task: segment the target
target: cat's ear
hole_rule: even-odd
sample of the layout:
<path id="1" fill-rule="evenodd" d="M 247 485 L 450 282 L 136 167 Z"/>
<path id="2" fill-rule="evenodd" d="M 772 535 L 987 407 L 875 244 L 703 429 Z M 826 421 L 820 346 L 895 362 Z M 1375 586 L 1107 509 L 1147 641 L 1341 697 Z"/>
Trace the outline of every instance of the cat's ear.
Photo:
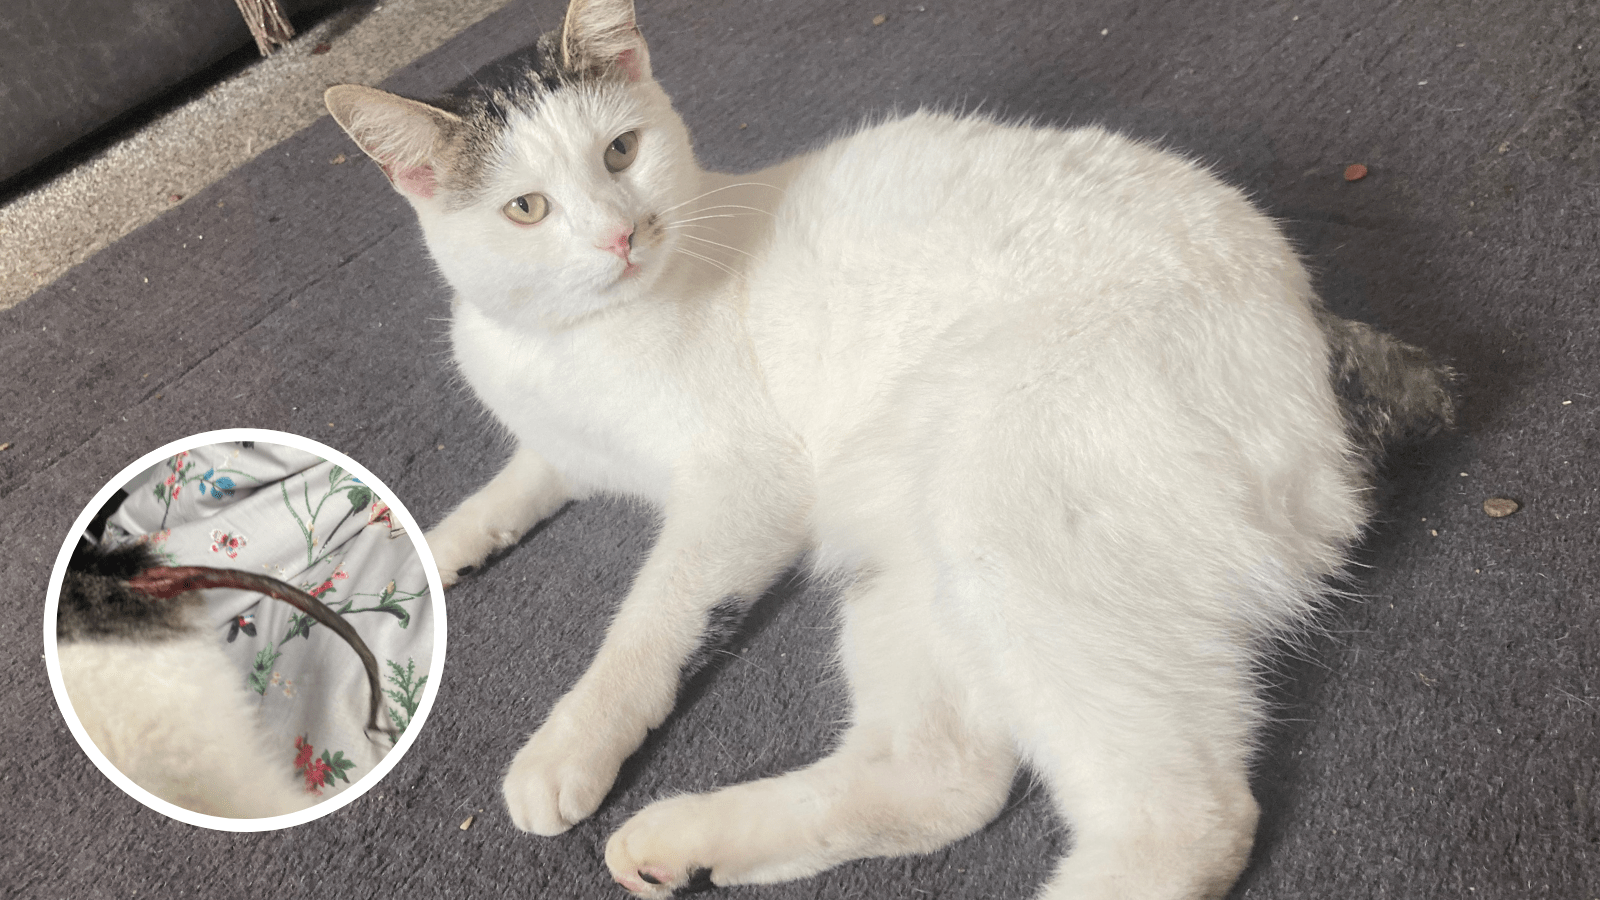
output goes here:
<path id="1" fill-rule="evenodd" d="M 451 133 L 462 124 L 460 118 L 450 112 L 373 88 L 356 85 L 338 85 L 328 89 L 323 97 L 331 115 L 365 153 L 378 162 L 395 187 L 410 198 L 430 199 L 437 190 L 437 169 Z"/>
<path id="2" fill-rule="evenodd" d="M 651 78 L 647 46 L 637 26 L 632 0 L 571 0 L 564 21 L 560 44 L 563 66 L 570 71 L 603 75 L 616 72 L 633 81 Z"/>

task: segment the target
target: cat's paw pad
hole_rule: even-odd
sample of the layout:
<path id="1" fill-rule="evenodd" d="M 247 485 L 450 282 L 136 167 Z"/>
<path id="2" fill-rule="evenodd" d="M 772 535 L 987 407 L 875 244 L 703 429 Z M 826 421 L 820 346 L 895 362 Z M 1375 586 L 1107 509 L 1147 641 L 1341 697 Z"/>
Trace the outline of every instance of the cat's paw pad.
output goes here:
<path id="1" fill-rule="evenodd" d="M 677 895 L 687 895 L 708 891 L 717 886 L 713 880 L 711 869 L 702 867 L 690 870 L 686 876 L 680 877 L 664 868 L 653 866 L 645 866 L 635 870 L 631 875 L 614 875 L 617 883 L 634 895 L 652 900 Z"/>
<path id="2" fill-rule="evenodd" d="M 611 788 L 622 760 L 594 747 L 588 742 L 573 739 L 564 731 L 547 725 L 532 736 L 515 758 L 504 781 L 504 796 L 514 824 L 522 830 L 545 836 L 560 834 L 595 811 Z"/>

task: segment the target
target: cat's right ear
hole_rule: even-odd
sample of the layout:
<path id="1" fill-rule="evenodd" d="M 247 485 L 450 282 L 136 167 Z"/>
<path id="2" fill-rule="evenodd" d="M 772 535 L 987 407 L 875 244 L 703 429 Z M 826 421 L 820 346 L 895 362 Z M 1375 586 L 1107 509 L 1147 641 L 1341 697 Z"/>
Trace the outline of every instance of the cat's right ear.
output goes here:
<path id="1" fill-rule="evenodd" d="M 560 46 L 563 66 L 570 71 L 603 75 L 619 73 L 631 82 L 651 78 L 648 50 L 643 37 L 637 26 L 633 0 L 570 0 L 561 33 Z"/>
<path id="2" fill-rule="evenodd" d="M 361 85 L 339 85 L 328 88 L 324 95 L 325 104 L 336 121 L 366 154 L 377 161 L 398 191 L 410 199 L 432 199 L 437 189 L 437 170 L 450 133 L 462 123 L 456 115 L 424 103 Z"/>

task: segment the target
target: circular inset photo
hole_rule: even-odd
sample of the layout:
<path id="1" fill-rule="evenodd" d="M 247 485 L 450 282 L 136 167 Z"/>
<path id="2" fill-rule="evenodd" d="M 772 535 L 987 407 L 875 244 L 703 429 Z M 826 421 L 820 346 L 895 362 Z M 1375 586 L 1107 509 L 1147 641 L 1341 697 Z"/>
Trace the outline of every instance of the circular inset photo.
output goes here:
<path id="1" fill-rule="evenodd" d="M 97 495 L 66 538 L 54 569 L 45 616 L 45 651 L 53 690 L 74 735 L 95 764 L 123 790 L 159 812 L 192 824 L 237 832 L 281 828 L 318 818 L 356 799 L 396 764 L 422 727 L 436 691 L 444 656 L 445 626 L 442 586 L 421 531 L 393 494 L 357 462 L 317 442 L 283 432 L 238 429 L 201 434 L 163 447 L 129 466 Z"/>

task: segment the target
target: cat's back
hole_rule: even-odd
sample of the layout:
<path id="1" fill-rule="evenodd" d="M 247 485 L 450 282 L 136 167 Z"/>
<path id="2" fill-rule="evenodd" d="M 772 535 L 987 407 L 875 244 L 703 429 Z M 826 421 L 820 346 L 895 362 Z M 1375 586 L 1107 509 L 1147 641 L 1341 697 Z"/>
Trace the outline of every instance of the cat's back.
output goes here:
<path id="1" fill-rule="evenodd" d="M 810 447 L 818 469 L 817 521 L 824 535 L 881 535 L 910 524 L 946 521 L 966 540 L 979 508 L 995 523 L 1019 519 L 1006 497 L 1065 497 L 1110 516 L 1130 532 L 1179 518 L 1195 535 L 1218 531 L 1201 511 L 1228 509 L 1231 522 L 1272 521 L 1273 529 L 1319 535 L 1307 553 L 1321 567 L 1328 541 L 1345 540 L 1360 516 L 1337 405 L 1327 380 L 1327 349 L 1312 313 L 1316 302 L 1304 269 L 1277 227 L 1239 192 L 1189 159 L 1095 128 L 1061 130 L 921 113 L 861 131 L 807 157 L 787 188 L 768 250 L 749 271 L 749 327 L 777 406 Z M 1189 497 L 1188 512 L 1152 502 L 1147 523 L 1126 501 L 1129 488 L 1142 497 Z M 958 518 L 925 504 L 923 496 L 968 497 Z M 1020 517 L 1031 522 L 1054 514 L 1048 503 Z"/>
<path id="2" fill-rule="evenodd" d="M 902 275 L 918 267 L 942 276 L 977 262 L 981 275 L 1015 285 L 1048 273 L 1083 275 L 1140 261 L 1170 264 L 1183 245 L 1215 251 L 1254 243 L 1282 247 L 1277 231 L 1241 194 L 1191 159 L 1097 127 L 1061 128 L 1004 123 L 987 117 L 920 112 L 861 129 L 808 156 L 796 172 L 780 210 L 774 252 L 801 250 L 848 264 L 859 259 L 882 265 L 886 255 L 903 261 L 893 267 Z M 1197 267 L 1222 261 L 1197 255 L 1181 261 Z"/>
<path id="3" fill-rule="evenodd" d="M 905 407 L 911 398 L 890 388 L 987 381 L 997 390 L 1031 378 L 1017 366 L 1030 358 L 1052 368 L 1067 360 L 1113 380 L 1161 359 L 1168 368 L 1196 368 L 1264 340 L 1316 365 L 1321 349 L 1309 308 L 1314 299 L 1304 270 L 1275 225 L 1243 196 L 1192 160 L 1096 127 L 1065 129 L 1007 124 L 985 117 L 921 112 L 862 129 L 804 158 L 787 187 L 768 247 L 749 272 L 750 322 L 758 350 L 773 376 L 781 404 L 793 409 L 803 432 L 842 427 Z M 1254 354 L 1268 369 L 1277 362 Z"/>

